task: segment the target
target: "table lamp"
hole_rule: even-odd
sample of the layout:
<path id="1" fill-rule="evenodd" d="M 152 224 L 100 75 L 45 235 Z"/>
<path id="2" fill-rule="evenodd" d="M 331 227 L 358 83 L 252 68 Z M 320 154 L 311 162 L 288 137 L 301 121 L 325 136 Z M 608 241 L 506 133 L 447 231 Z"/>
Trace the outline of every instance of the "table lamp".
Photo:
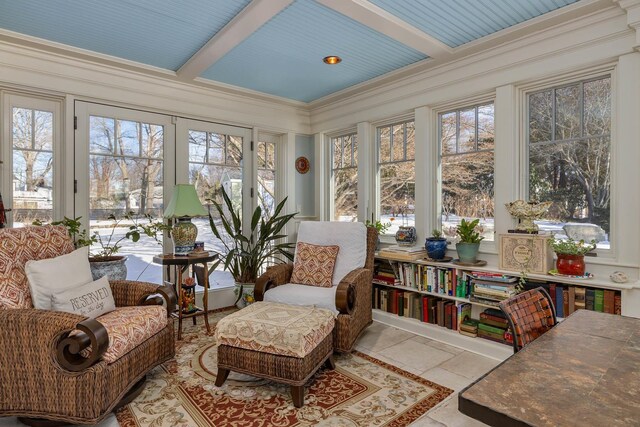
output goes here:
<path id="1" fill-rule="evenodd" d="M 172 219 L 177 218 L 177 223 L 172 227 L 171 234 L 174 246 L 174 255 L 183 256 L 188 255 L 194 248 L 198 230 L 196 226 L 191 222 L 191 218 L 206 216 L 209 214 L 202 205 L 196 192 L 194 185 L 188 184 L 177 184 L 174 189 L 172 197 L 167 207 L 164 212 L 164 218 Z"/>

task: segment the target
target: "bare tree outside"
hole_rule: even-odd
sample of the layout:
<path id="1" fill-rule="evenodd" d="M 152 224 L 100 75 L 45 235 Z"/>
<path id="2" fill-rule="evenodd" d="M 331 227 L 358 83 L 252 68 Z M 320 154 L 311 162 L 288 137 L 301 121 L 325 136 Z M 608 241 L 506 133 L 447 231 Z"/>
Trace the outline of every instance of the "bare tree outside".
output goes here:
<path id="1" fill-rule="evenodd" d="M 441 152 L 441 199 L 442 229 L 446 237 L 455 237 L 455 228 L 461 219 L 479 218 L 483 236 L 489 241 L 494 240 L 494 107 L 492 103 L 468 107 L 440 114 L 439 119 L 439 128 Z"/>
<path id="2" fill-rule="evenodd" d="M 357 220 L 358 197 L 357 190 L 357 175 L 358 153 L 357 134 L 352 134 L 331 138 L 333 188 L 334 208 L 333 219 L 339 221 L 347 221 L 352 222 Z"/>
<path id="3" fill-rule="evenodd" d="M 15 225 L 28 224 L 37 219 L 43 222 L 51 222 L 53 213 L 53 112 L 14 107 L 12 111 L 12 129 L 13 193 L 13 217 Z"/>
<path id="4" fill-rule="evenodd" d="M 415 129 L 414 120 L 390 125 L 377 127 L 379 185 L 380 189 L 380 215 L 382 222 L 391 222 L 391 227 L 387 230 L 387 234 L 394 234 L 401 225 L 415 225 Z"/>
<path id="5" fill-rule="evenodd" d="M 610 229 L 611 153 L 611 78 L 607 77 L 589 80 L 528 94 L 529 194 L 531 199 L 554 202 L 545 219 L 539 223 L 542 229 L 549 229 L 561 234 L 560 228 L 567 223 L 583 223 L 601 227 L 608 236 Z M 599 242 L 598 247 L 609 247 L 608 241 Z"/>

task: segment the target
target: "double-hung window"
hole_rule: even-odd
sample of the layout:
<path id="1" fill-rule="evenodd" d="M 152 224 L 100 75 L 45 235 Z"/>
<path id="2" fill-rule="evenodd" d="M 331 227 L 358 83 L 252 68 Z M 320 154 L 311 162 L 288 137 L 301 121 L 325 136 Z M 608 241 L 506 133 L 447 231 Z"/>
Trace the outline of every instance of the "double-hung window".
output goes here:
<path id="1" fill-rule="evenodd" d="M 397 231 L 399 226 L 406 225 L 415 226 L 415 125 L 413 120 L 377 127 L 376 134 L 378 153 L 377 157 L 378 177 L 378 211 L 380 220 L 384 223 L 390 223 L 391 227 L 385 232 L 392 235 Z"/>
<path id="2" fill-rule="evenodd" d="M 462 219 L 480 219 L 480 228 L 485 239 L 489 241 L 494 239 L 494 104 L 487 103 L 463 108 L 439 114 L 439 138 L 441 150 L 441 191 L 440 196 L 441 224 L 445 237 L 454 237 L 456 227 Z"/>
<path id="3" fill-rule="evenodd" d="M 353 133 L 351 134 L 331 138 L 332 164 L 333 198 L 333 208 L 332 219 L 338 221 L 357 221 L 358 196 L 357 189 L 358 152 L 357 139 L 357 134 Z"/>
<path id="4" fill-rule="evenodd" d="M 596 240 L 599 248 L 609 248 L 611 181 L 611 78 L 606 76 L 528 93 L 529 199 L 554 202 L 543 219 L 537 222 L 541 229 L 553 231 L 558 236 L 567 235 L 575 239 Z"/>

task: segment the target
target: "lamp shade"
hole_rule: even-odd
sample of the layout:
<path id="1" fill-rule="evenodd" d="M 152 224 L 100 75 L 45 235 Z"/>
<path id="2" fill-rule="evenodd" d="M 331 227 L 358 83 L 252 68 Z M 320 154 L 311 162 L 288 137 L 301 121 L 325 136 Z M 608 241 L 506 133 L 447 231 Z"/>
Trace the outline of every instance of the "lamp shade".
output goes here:
<path id="1" fill-rule="evenodd" d="M 174 189 L 172 197 L 164 212 L 164 218 L 195 217 L 207 216 L 208 213 L 201 203 L 196 192 L 194 185 L 190 184 L 177 184 Z"/>

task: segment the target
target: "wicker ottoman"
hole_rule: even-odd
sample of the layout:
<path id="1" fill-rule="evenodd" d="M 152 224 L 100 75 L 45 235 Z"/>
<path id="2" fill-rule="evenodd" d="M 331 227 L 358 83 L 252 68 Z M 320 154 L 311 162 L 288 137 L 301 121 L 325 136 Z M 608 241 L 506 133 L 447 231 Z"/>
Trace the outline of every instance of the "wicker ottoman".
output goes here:
<path id="1" fill-rule="evenodd" d="M 218 344 L 218 369 L 216 386 L 221 387 L 231 371 L 247 374 L 291 385 L 292 400 L 297 408 L 302 407 L 304 400 L 304 385 L 325 362 L 333 370 L 333 330 L 335 322 L 334 315 L 331 311 L 312 307 L 295 306 L 270 302 L 257 302 L 222 319 L 216 326 L 216 337 Z"/>

